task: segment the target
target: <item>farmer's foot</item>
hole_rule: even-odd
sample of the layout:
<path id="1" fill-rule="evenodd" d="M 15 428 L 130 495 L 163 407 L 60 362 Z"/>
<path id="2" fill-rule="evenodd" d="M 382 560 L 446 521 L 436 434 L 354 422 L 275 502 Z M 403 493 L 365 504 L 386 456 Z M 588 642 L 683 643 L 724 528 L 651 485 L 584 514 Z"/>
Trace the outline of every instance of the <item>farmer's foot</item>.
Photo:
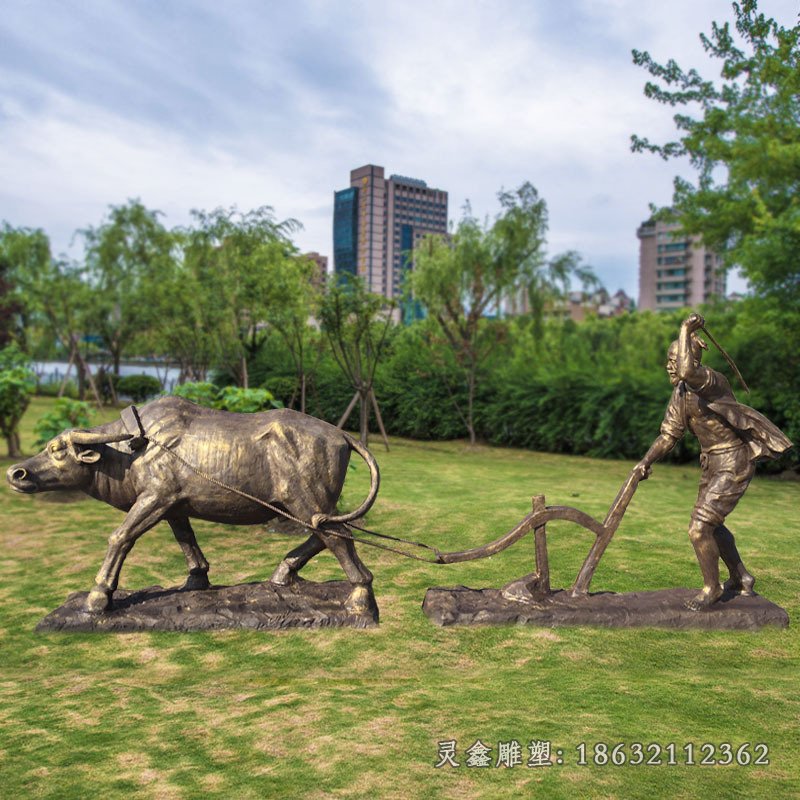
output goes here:
<path id="1" fill-rule="evenodd" d="M 755 579 L 750 573 L 745 570 L 742 575 L 732 575 L 724 584 L 724 590 L 740 594 L 746 596 L 752 596 L 754 593 L 754 588 Z"/>
<path id="2" fill-rule="evenodd" d="M 720 598 L 723 592 L 723 588 L 718 585 L 714 587 L 705 587 L 700 593 L 690 600 L 685 603 L 685 607 L 691 611 L 697 611 L 710 606 Z"/>

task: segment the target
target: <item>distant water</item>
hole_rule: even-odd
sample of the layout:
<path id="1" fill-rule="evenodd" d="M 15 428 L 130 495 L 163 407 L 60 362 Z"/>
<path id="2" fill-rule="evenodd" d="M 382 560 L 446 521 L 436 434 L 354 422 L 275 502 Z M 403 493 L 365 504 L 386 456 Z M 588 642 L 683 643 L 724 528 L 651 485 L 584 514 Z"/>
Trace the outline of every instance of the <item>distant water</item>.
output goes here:
<path id="1" fill-rule="evenodd" d="M 175 367 L 157 367 L 151 364 L 135 363 L 121 363 L 120 368 L 120 376 L 144 374 L 155 377 L 165 382 L 164 389 L 169 392 L 173 390 L 179 376 L 179 369 Z M 33 368 L 41 383 L 59 383 L 63 380 L 69 366 L 67 361 L 39 361 L 33 363 Z M 100 365 L 94 364 L 89 364 L 93 375 L 97 373 Z M 77 374 L 74 365 L 69 375 L 72 379 L 77 381 Z"/>

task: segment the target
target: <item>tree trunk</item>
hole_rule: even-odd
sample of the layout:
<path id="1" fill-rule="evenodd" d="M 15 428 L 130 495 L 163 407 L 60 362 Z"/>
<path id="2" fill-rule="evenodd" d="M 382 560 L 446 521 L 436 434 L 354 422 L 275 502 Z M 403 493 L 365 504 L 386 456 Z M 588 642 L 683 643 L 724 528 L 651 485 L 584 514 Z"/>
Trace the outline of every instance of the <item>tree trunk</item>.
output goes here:
<path id="1" fill-rule="evenodd" d="M 117 395 L 115 386 L 114 381 L 111 374 L 105 371 L 105 378 L 107 382 L 109 390 L 113 405 L 117 405 L 119 401 Z M 116 376 L 120 375 L 117 371 Z"/>
<path id="2" fill-rule="evenodd" d="M 246 355 L 242 353 L 240 367 L 242 388 L 247 389 L 249 388 L 249 378 Z"/>
<path id="3" fill-rule="evenodd" d="M 476 445 L 476 437 L 474 423 L 474 406 L 475 384 L 475 371 L 473 367 L 470 371 L 468 379 L 468 397 L 467 424 L 470 440 L 470 446 Z"/>
<path id="4" fill-rule="evenodd" d="M 369 391 L 362 388 L 359 391 L 360 415 L 360 440 L 366 448 L 368 444 L 369 429 L 368 431 L 369 413 Z"/>
<path id="5" fill-rule="evenodd" d="M 81 359 L 76 359 L 76 366 L 78 390 L 78 399 L 84 402 L 86 395 L 86 386 L 85 365 Z"/>
<path id="6" fill-rule="evenodd" d="M 300 409 L 301 413 L 306 413 L 306 376 L 304 371 L 301 375 L 301 405 Z"/>
<path id="7" fill-rule="evenodd" d="M 18 430 L 15 429 L 6 434 L 7 447 L 8 451 L 8 457 L 13 458 L 18 458 L 23 455 L 21 451 L 20 438 Z"/>
<path id="8" fill-rule="evenodd" d="M 83 385 L 80 394 L 80 399 L 83 400 L 85 396 L 85 387 L 87 382 L 91 389 L 98 407 L 102 407 L 102 400 L 92 376 L 90 368 L 88 364 L 80 352 L 79 344 L 73 337 L 73 345 L 76 358 L 76 365 L 78 366 L 79 378 L 83 377 Z"/>
<path id="9" fill-rule="evenodd" d="M 74 362 L 75 355 L 74 350 L 70 350 L 70 356 L 66 371 L 63 379 L 60 385 L 57 397 L 61 398 L 63 395 L 67 385 L 69 376 Z"/>

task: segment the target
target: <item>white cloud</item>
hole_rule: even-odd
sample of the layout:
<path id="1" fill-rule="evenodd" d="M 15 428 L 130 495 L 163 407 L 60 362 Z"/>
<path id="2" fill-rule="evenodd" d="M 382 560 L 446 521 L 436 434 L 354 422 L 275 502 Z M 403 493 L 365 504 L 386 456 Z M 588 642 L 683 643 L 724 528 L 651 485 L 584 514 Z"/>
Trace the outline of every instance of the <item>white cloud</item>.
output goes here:
<path id="1" fill-rule="evenodd" d="M 0 55 L 0 219 L 46 228 L 61 249 L 76 228 L 99 222 L 108 204 L 136 197 L 167 214 L 168 224 L 185 223 L 192 207 L 273 205 L 279 217 L 297 216 L 307 227 L 297 238 L 301 247 L 331 253 L 332 192 L 348 184 L 350 168 L 369 162 L 423 179 L 450 192 L 452 218 L 468 197 L 476 214 L 494 213 L 496 190 L 531 179 L 550 205 L 551 250 L 576 249 L 599 266 L 611 287 L 636 292 L 638 249 L 635 231 L 651 202 L 668 203 L 676 165 L 628 151 L 633 131 L 660 141 L 673 136 L 672 112 L 642 97 L 646 74 L 631 64 L 630 49 L 648 49 L 658 61 L 672 57 L 711 75 L 715 69 L 698 44 L 698 33 L 731 14 L 728 1 L 579 0 L 559 5 L 511 2 L 445 2 L 311 3 L 291 6 L 237 3 L 224 9 L 213 3 L 194 3 L 190 12 L 169 5 L 157 16 L 133 5 L 111 16 L 103 3 L 61 12 L 26 3 L 10 4 L 4 20 L 13 57 Z M 762 0 L 763 10 L 792 25 L 797 7 L 788 0 Z"/>

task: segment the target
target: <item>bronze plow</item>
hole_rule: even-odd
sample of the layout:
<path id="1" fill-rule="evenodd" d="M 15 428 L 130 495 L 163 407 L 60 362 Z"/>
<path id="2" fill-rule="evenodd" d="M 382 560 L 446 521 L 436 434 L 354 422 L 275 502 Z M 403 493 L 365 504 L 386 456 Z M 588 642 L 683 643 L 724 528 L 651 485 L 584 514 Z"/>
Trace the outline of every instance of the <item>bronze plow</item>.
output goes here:
<path id="1" fill-rule="evenodd" d="M 585 595 L 601 558 L 618 527 L 630 501 L 643 477 L 634 469 L 623 484 L 602 523 L 583 511 L 569 506 L 545 506 L 543 496 L 533 497 L 533 510 L 514 528 L 503 536 L 483 546 L 463 551 L 437 554 L 437 563 L 448 564 L 480 559 L 494 555 L 513 545 L 530 531 L 534 530 L 537 571 L 527 580 L 536 580 L 538 593 L 549 594 L 550 590 L 545 531 L 546 522 L 561 520 L 573 522 L 594 533 L 596 538 L 569 592 L 572 597 Z"/>

